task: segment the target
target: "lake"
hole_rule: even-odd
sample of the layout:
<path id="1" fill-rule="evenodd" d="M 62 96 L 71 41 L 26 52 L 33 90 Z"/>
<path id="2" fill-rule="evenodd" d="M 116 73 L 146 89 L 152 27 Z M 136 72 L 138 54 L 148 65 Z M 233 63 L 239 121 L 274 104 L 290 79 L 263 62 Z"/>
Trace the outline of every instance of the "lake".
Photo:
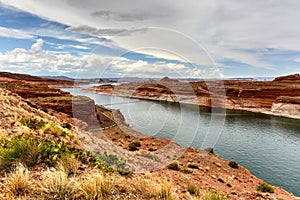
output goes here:
<path id="1" fill-rule="evenodd" d="M 120 110 L 129 124 L 135 129 L 152 136 L 171 139 L 186 147 L 201 148 L 213 146 L 216 154 L 228 160 L 234 160 L 251 171 L 256 176 L 272 184 L 283 188 L 297 196 L 300 196 L 300 120 L 290 119 L 243 111 L 221 110 L 216 113 L 212 113 L 211 109 L 194 105 L 140 100 L 121 97 L 97 94 L 79 91 L 82 88 L 64 88 L 63 90 L 71 93 L 74 95 L 84 95 L 94 99 L 97 104 Z"/>

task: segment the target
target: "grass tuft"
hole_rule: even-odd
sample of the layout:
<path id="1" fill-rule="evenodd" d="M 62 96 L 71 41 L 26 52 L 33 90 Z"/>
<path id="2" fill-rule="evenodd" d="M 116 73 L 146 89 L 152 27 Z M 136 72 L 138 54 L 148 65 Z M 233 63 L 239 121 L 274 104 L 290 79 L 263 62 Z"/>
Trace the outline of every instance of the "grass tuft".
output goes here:
<path id="1" fill-rule="evenodd" d="M 71 178 L 68 178 L 68 174 L 63 170 L 59 170 L 57 171 L 48 171 L 46 174 L 46 178 L 40 182 L 39 186 L 39 190 L 42 196 L 46 199 L 75 199 L 80 191 L 78 185 L 77 181 Z"/>
<path id="2" fill-rule="evenodd" d="M 27 168 L 26 168 L 21 164 L 19 163 L 16 167 L 15 171 L 7 175 L 6 180 L 7 178 L 7 181 L 6 188 L 11 195 L 11 196 L 16 197 L 20 197 L 24 195 L 29 194 L 32 188 L 31 185 L 31 177 L 29 172 Z"/>
<path id="3" fill-rule="evenodd" d="M 200 194 L 199 190 L 196 186 L 192 185 L 188 185 L 187 190 L 191 195 L 194 195 L 199 196 Z"/>

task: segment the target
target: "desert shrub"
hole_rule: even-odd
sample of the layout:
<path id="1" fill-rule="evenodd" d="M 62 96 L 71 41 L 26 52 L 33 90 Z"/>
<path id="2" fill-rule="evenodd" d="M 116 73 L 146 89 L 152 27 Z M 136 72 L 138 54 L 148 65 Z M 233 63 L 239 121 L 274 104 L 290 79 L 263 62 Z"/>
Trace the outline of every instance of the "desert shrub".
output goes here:
<path id="1" fill-rule="evenodd" d="M 64 123 L 63 122 L 62 127 L 70 130 L 72 127 L 70 123 Z"/>
<path id="2" fill-rule="evenodd" d="M 227 197 L 221 194 L 213 192 L 206 192 L 205 194 L 201 196 L 201 200 L 227 200 Z"/>
<path id="3" fill-rule="evenodd" d="M 151 152 L 156 151 L 157 151 L 157 149 L 152 147 L 151 147 L 147 150 L 149 151 L 153 151 Z"/>
<path id="4" fill-rule="evenodd" d="M 25 135 L 27 136 L 17 136 L 10 139 L 3 139 L 1 140 L 0 151 L 0 158 L 5 165 L 10 165 L 14 162 L 20 162 L 26 165 L 32 165 L 35 161 L 35 159 L 38 153 L 38 144 L 36 140 L 35 141 L 33 137 Z"/>
<path id="5" fill-rule="evenodd" d="M 189 169 L 185 169 L 181 170 L 181 171 L 186 174 L 190 174 L 194 172 L 193 171 Z"/>
<path id="6" fill-rule="evenodd" d="M 194 164 L 188 164 L 188 166 L 186 167 L 194 169 L 199 169 L 199 166 Z"/>
<path id="7" fill-rule="evenodd" d="M 169 169 L 179 171 L 180 169 L 180 168 L 177 162 L 172 162 L 174 163 L 170 163 L 167 167 Z"/>
<path id="8" fill-rule="evenodd" d="M 261 192 L 265 192 L 274 193 L 274 189 L 273 186 L 265 182 L 261 183 L 257 188 L 257 191 Z"/>
<path id="9" fill-rule="evenodd" d="M 30 118 L 26 118 L 24 119 L 23 119 L 20 121 L 23 125 L 28 127 L 28 128 L 36 130 L 40 130 L 40 129 L 44 128 L 47 123 L 40 119 Z"/>
<path id="10" fill-rule="evenodd" d="M 137 142 L 133 142 L 129 144 L 128 148 L 130 151 L 134 151 L 139 150 L 140 145 L 141 146 L 140 142 L 136 141 Z"/>
<path id="11" fill-rule="evenodd" d="M 219 178 L 216 180 L 222 183 L 226 183 L 225 182 L 222 178 Z"/>
<path id="12" fill-rule="evenodd" d="M 187 190 L 191 195 L 196 195 L 197 197 L 200 193 L 199 190 L 196 186 L 192 185 L 188 185 Z"/>
<path id="13" fill-rule="evenodd" d="M 112 154 L 108 154 L 105 152 L 102 154 L 96 154 L 96 158 L 101 162 L 105 164 L 108 167 L 117 170 L 119 174 L 124 175 L 132 174 L 131 173 L 131 171 L 126 167 L 125 162 L 122 158 Z"/>
<path id="14" fill-rule="evenodd" d="M 230 161 L 228 165 L 232 168 L 238 169 L 236 168 L 238 168 L 238 164 L 234 161 Z"/>
<path id="15" fill-rule="evenodd" d="M 60 136 L 65 136 L 68 134 L 60 127 L 52 124 L 48 126 L 44 131 L 44 133 L 49 134 L 51 134 L 57 137 Z"/>

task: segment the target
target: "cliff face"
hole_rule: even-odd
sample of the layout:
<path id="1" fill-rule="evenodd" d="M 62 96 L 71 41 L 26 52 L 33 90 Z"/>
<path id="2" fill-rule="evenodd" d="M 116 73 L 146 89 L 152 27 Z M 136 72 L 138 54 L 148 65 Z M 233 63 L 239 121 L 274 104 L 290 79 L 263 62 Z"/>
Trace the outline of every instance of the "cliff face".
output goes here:
<path id="1" fill-rule="evenodd" d="M 98 86 L 91 89 L 89 89 L 99 93 L 127 96 L 135 98 L 156 100 L 163 101 L 180 102 L 184 103 L 197 104 L 202 106 L 226 108 L 229 109 L 245 110 L 255 112 L 265 112 L 265 113 L 278 115 L 279 112 L 282 116 L 300 118 L 298 111 L 298 104 L 294 103 L 290 101 L 300 96 L 300 83 L 299 74 L 289 76 L 281 77 L 277 78 L 273 81 L 269 81 L 237 80 L 216 81 L 184 82 L 174 81 L 171 79 L 164 78 L 163 80 L 156 82 L 128 83 L 115 86 L 109 85 Z M 281 96 L 286 96 L 285 101 L 282 100 Z"/>
<path id="2" fill-rule="evenodd" d="M 273 103 L 271 108 L 271 112 L 280 116 L 292 116 L 290 117 L 296 116 L 300 116 L 300 97 L 293 97 L 285 96 L 281 96 L 276 99 L 276 102 Z"/>
<path id="3" fill-rule="evenodd" d="M 26 100 L 28 104 L 34 108 L 38 108 L 54 115 L 59 115 L 56 113 L 60 113 L 60 117 L 67 118 L 66 120 L 72 123 L 76 123 L 76 125 L 83 129 L 90 128 L 100 128 L 101 126 L 105 126 L 112 123 L 102 113 L 98 111 L 96 106 L 94 100 L 83 96 L 79 96 L 73 97 L 70 93 L 61 91 L 61 90 L 48 87 L 47 83 L 53 85 L 55 82 L 56 86 L 61 85 L 62 82 L 51 81 L 37 77 L 35 77 L 24 75 L 17 76 L 17 74 L 12 74 L 8 73 L 8 75 L 12 75 L 5 78 L 0 79 L 0 88 L 5 89 L 17 94 Z M 23 77 L 28 78 L 25 80 L 19 80 Z M 0 73 L 0 78 L 2 74 L 4 73 Z"/>

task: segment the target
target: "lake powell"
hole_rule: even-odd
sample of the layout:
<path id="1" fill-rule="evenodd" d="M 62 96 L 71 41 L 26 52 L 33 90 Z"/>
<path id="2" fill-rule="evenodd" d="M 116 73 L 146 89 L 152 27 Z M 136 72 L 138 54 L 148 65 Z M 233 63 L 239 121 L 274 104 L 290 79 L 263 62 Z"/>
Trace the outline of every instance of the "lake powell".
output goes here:
<path id="1" fill-rule="evenodd" d="M 211 109 L 194 105 L 178 104 L 165 102 L 149 101 L 97 94 L 80 91 L 82 88 L 64 88 L 63 90 L 71 93 L 74 95 L 84 95 L 94 99 L 97 104 L 116 109 L 120 109 L 126 120 L 133 128 L 137 130 L 152 136 L 171 139 L 184 146 L 198 148 L 205 146 L 205 137 L 214 131 L 219 132 L 213 137 L 218 140 L 213 141 L 215 154 L 229 160 L 234 160 L 251 171 L 256 176 L 272 184 L 283 188 L 297 196 L 300 196 L 300 120 L 290 119 L 243 111 L 237 111 L 227 110 L 223 113 L 211 113 Z"/>

